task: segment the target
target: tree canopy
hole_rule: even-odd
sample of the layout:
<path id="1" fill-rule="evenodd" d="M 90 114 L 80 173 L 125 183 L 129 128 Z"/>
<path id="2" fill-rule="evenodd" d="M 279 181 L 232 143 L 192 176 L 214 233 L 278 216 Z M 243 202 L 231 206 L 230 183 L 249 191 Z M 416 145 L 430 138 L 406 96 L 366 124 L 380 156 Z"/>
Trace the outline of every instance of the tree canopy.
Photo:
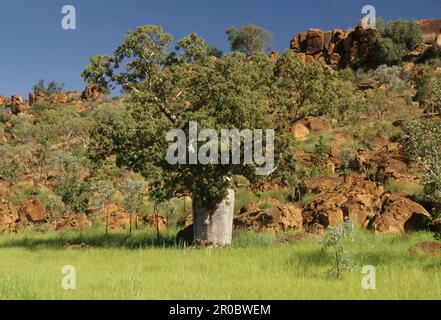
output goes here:
<path id="1" fill-rule="evenodd" d="M 287 182 L 295 162 L 292 156 L 293 145 L 285 126 L 289 122 L 280 122 L 288 110 L 270 103 L 274 84 L 280 75 L 274 62 L 260 52 L 247 57 L 245 53 L 237 52 L 218 58 L 209 55 L 205 41 L 194 33 L 178 41 L 175 51 L 169 51 L 173 37 L 157 26 L 144 26 L 128 32 L 124 42 L 115 50 L 113 55 L 92 57 L 90 64 L 83 73 L 85 80 L 98 82 L 103 88 L 119 84 L 130 93 L 130 99 L 123 112 L 112 114 L 93 130 L 92 139 L 91 157 L 97 160 L 114 155 L 119 166 L 127 167 L 145 176 L 151 183 L 152 195 L 159 199 L 171 197 L 185 187 L 199 195 L 205 202 L 215 203 L 224 198 L 231 181 L 225 177 L 241 174 L 254 183 L 260 179 L 255 173 L 256 164 L 202 165 L 171 165 L 166 161 L 167 145 L 167 133 L 176 128 L 189 132 L 190 122 L 197 121 L 199 129 L 210 129 L 217 133 L 224 129 L 250 130 L 276 128 L 275 155 L 276 166 L 282 163 L 269 178 Z"/>

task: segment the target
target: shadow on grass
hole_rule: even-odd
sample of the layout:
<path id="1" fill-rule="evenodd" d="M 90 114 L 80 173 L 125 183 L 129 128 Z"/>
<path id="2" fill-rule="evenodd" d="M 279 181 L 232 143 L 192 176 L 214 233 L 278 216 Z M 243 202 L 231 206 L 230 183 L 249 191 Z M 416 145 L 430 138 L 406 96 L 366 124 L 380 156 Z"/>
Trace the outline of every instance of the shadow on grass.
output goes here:
<path id="1" fill-rule="evenodd" d="M 176 249 L 183 248 L 176 243 L 176 233 L 172 232 L 161 233 L 159 236 L 154 232 L 146 232 L 138 231 L 131 235 L 124 233 L 110 233 L 107 235 L 101 232 L 85 232 L 73 233 L 73 232 L 44 235 L 37 235 L 33 234 L 16 237 L 9 237 L 0 242 L 0 249 L 9 248 L 22 248 L 31 250 L 46 249 L 70 249 L 107 248 L 140 249 L 149 248 L 174 248 Z"/>

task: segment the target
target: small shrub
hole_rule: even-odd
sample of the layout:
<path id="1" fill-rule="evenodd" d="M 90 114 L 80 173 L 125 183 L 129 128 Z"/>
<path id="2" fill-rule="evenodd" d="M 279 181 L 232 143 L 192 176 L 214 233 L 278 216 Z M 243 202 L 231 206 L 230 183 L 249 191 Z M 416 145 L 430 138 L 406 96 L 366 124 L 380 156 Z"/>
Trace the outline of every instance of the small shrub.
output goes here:
<path id="1" fill-rule="evenodd" d="M 342 279 L 344 272 L 351 272 L 355 270 L 356 266 L 352 252 L 348 249 L 347 244 L 348 241 L 353 241 L 355 233 L 355 226 L 348 218 L 344 223 L 337 227 L 328 229 L 323 240 L 323 249 L 326 250 L 331 249 L 334 257 L 334 264 L 330 267 L 326 273 L 326 277 L 333 279 Z"/>

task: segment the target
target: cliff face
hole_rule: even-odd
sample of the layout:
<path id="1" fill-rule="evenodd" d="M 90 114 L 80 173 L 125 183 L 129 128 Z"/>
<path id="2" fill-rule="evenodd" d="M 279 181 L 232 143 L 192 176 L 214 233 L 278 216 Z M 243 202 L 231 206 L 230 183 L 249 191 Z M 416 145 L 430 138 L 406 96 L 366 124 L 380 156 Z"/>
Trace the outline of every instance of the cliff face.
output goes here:
<path id="1" fill-rule="evenodd" d="M 290 48 L 299 54 L 304 61 L 318 60 L 336 69 L 348 67 L 353 64 L 357 57 L 363 58 L 367 56 L 369 48 L 369 42 L 377 36 L 377 31 L 372 29 L 364 29 L 361 23 L 353 30 L 344 31 L 340 29 L 334 29 L 331 31 L 325 31 L 318 29 L 310 29 L 306 32 L 300 33 L 291 40 Z M 417 23 L 420 24 L 423 32 L 423 40 L 425 44 L 431 44 L 435 42 L 441 43 L 441 19 L 433 20 L 418 20 Z"/>
<path id="2" fill-rule="evenodd" d="M 437 42 L 440 46 L 441 44 L 441 19 L 433 19 L 431 20 L 418 20 L 417 23 L 421 26 L 423 33 L 423 40 L 425 44 L 431 44 L 435 42 Z"/>

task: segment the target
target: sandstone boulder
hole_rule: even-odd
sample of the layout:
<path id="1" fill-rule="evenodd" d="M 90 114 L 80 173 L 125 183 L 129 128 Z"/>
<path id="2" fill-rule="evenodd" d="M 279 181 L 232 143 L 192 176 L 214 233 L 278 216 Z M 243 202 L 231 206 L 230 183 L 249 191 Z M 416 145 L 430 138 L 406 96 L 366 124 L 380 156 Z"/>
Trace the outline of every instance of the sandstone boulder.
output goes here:
<path id="1" fill-rule="evenodd" d="M 382 185 L 368 181 L 356 175 L 348 176 L 346 180 L 342 177 L 328 177 L 306 182 L 302 188 L 303 192 L 315 194 L 313 201 L 304 208 L 303 215 L 305 229 L 309 228 L 315 224 L 319 224 L 326 228 L 330 226 L 334 227 L 340 224 L 347 218 L 362 227 L 367 227 L 369 220 L 380 210 L 382 203 L 381 197 L 384 191 Z"/>
<path id="2" fill-rule="evenodd" d="M 309 118 L 308 121 L 308 127 L 310 128 L 311 132 L 315 133 L 326 132 L 330 130 L 330 126 L 324 121 L 320 119 L 316 118 Z"/>
<path id="3" fill-rule="evenodd" d="M 57 221 L 55 228 L 58 231 L 81 230 L 93 227 L 92 226 L 92 221 L 88 219 L 86 215 L 84 214 L 75 214 L 71 213 L 63 216 Z"/>
<path id="4" fill-rule="evenodd" d="M 32 197 L 25 201 L 19 208 L 19 213 L 22 220 L 26 220 L 30 223 L 43 223 L 47 222 L 47 214 L 45 205 L 37 199 Z"/>
<path id="5" fill-rule="evenodd" d="M 29 106 L 33 106 L 35 104 L 42 104 L 46 102 L 46 97 L 44 93 L 42 92 L 33 92 L 29 93 Z"/>
<path id="6" fill-rule="evenodd" d="M 11 229 L 15 228 L 17 223 L 19 223 L 20 219 L 18 212 L 15 206 L 13 205 L 9 202 L 5 200 L 0 200 L 0 229 Z"/>
<path id="7" fill-rule="evenodd" d="M 234 224 L 235 228 L 259 232 L 269 232 L 275 234 L 277 234 L 284 231 L 301 229 L 303 224 L 301 209 L 295 205 L 287 205 L 277 204 L 270 208 L 264 209 L 259 209 L 259 203 L 252 203 L 242 208 L 239 215 L 234 220 Z"/>
<path id="8" fill-rule="evenodd" d="M 69 98 L 67 93 L 63 92 L 58 92 L 60 93 L 56 93 L 52 98 L 51 101 L 52 104 L 67 104 L 69 102 Z"/>
<path id="9" fill-rule="evenodd" d="M 383 198 L 383 203 L 381 209 L 378 214 L 375 215 L 369 225 L 369 228 L 373 229 L 376 233 L 399 234 L 404 232 L 420 230 L 426 228 L 431 218 L 430 214 L 420 205 L 409 199 L 396 195 L 386 194 Z"/>
<path id="10" fill-rule="evenodd" d="M 130 215 L 126 212 L 119 205 L 115 204 L 109 204 L 103 209 L 99 213 L 99 217 L 103 224 L 107 226 L 109 230 L 124 230 L 129 228 L 130 222 Z M 132 222 L 133 223 L 134 219 Z"/>
<path id="11" fill-rule="evenodd" d="M 310 55 L 314 55 L 322 51 L 323 51 L 325 42 L 325 33 L 323 30 L 317 29 L 310 29 L 307 34 L 306 37 L 306 54 Z"/>
<path id="12" fill-rule="evenodd" d="M 158 215 L 149 215 L 146 220 L 147 224 L 156 229 L 158 229 L 161 231 L 165 230 L 167 227 L 167 221 L 165 217 Z"/>
<path id="13" fill-rule="evenodd" d="M 428 19 L 430 20 L 424 19 L 426 20 L 418 20 L 417 22 L 420 26 L 422 30 L 423 36 L 423 42 L 426 44 L 432 44 L 438 40 L 439 35 L 441 35 L 441 19 Z"/>
<path id="14" fill-rule="evenodd" d="M 17 114 L 25 112 L 29 109 L 29 106 L 27 105 L 25 100 L 21 96 L 17 95 L 13 95 L 12 97 L 11 95 L 11 99 L 10 103 L 12 112 L 17 115 Z"/>
<path id="15" fill-rule="evenodd" d="M 98 101 L 103 99 L 103 93 L 102 93 L 97 85 L 93 83 L 89 83 L 86 87 L 82 94 L 82 99 L 89 101 Z"/>
<path id="16" fill-rule="evenodd" d="M 6 99 L 7 101 L 6 97 L 0 95 L 0 108 L 4 107 L 6 104 Z"/>
<path id="17" fill-rule="evenodd" d="M 294 137 L 299 140 L 306 138 L 309 134 L 310 133 L 309 130 L 304 124 L 300 123 L 297 123 L 293 125 L 292 130 Z"/>

